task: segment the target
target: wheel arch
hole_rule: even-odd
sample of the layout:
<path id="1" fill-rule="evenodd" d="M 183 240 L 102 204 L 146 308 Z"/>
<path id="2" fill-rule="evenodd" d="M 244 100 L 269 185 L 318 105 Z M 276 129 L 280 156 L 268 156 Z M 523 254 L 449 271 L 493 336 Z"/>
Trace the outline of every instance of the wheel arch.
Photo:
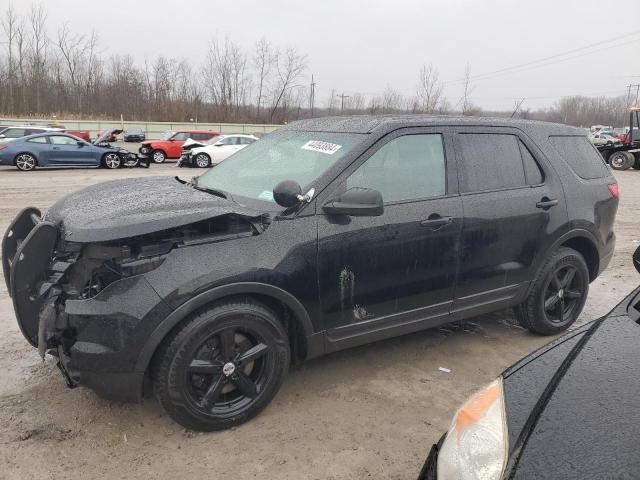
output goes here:
<path id="1" fill-rule="evenodd" d="M 550 250 L 551 253 L 561 247 L 568 247 L 580 253 L 586 261 L 589 274 L 589 281 L 591 282 L 598 276 L 600 267 L 600 254 L 597 245 L 596 237 L 592 233 L 587 230 L 574 230 L 564 235 L 556 241 Z"/>
<path id="2" fill-rule="evenodd" d="M 16 153 L 13 159 L 13 165 L 15 166 L 17 162 L 17 158 L 22 154 L 26 154 L 30 155 L 34 157 L 36 161 L 36 166 L 40 166 L 40 162 L 39 158 L 37 154 L 31 151 L 25 151 L 20 151 Z"/>
<path id="3" fill-rule="evenodd" d="M 233 297 L 243 296 L 250 297 L 265 304 L 286 321 L 285 326 L 289 335 L 292 349 L 292 357 L 300 360 L 317 355 L 318 342 L 309 342 L 314 333 L 312 322 L 306 309 L 292 294 L 278 287 L 268 284 L 249 282 L 244 282 L 217 287 L 199 294 L 182 304 L 171 313 L 156 327 L 147 340 L 138 357 L 135 367 L 135 372 L 146 372 L 155 353 L 169 333 L 192 313 L 214 302 Z"/>

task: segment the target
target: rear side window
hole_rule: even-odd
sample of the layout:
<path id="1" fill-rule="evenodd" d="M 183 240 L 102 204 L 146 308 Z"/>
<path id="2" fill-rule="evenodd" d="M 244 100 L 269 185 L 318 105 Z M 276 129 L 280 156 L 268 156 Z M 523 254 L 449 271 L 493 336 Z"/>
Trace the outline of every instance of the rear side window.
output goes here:
<path id="1" fill-rule="evenodd" d="M 600 178 L 610 175 L 602 157 L 589 140 L 583 136 L 550 136 L 549 141 L 562 158 L 578 176 L 584 179 L 591 179 Z"/>
<path id="2" fill-rule="evenodd" d="M 526 181 L 517 136 L 506 134 L 460 134 L 458 136 L 464 161 L 461 173 L 461 192 L 474 192 L 526 186 Z"/>
<path id="3" fill-rule="evenodd" d="M 533 156 L 525 145 L 519 140 L 518 141 L 522 155 L 523 167 L 524 165 L 525 175 L 526 181 L 528 185 L 537 185 L 543 183 L 543 174 L 539 166 Z"/>
<path id="4" fill-rule="evenodd" d="M 35 143 L 48 143 L 47 138 L 48 137 L 42 136 L 40 137 L 35 137 L 28 140 L 28 142 Z"/>

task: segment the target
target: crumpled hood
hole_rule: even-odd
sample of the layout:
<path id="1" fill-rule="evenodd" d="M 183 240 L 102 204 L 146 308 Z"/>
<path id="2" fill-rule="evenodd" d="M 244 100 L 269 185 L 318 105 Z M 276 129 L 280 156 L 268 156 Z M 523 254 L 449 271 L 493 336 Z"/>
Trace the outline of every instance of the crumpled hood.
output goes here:
<path id="1" fill-rule="evenodd" d="M 230 213 L 251 217 L 258 217 L 262 213 L 229 200 L 200 191 L 180 182 L 173 177 L 158 176 L 142 178 L 133 178 L 106 182 L 91 186 L 66 196 L 54 204 L 45 215 L 45 219 L 61 226 L 65 240 L 76 242 L 101 242 L 141 235 L 176 227 Z"/>

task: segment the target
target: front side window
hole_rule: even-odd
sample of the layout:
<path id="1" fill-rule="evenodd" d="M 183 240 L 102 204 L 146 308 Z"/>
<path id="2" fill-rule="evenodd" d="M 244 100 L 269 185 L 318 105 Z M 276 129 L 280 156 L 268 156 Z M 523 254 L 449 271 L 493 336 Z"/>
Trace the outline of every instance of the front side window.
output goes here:
<path id="1" fill-rule="evenodd" d="M 191 134 L 188 132 L 179 132 L 178 134 L 177 132 L 173 138 L 174 140 L 183 141 L 188 139 L 191 138 Z"/>
<path id="2" fill-rule="evenodd" d="M 390 141 L 378 150 L 347 179 L 347 189 L 356 187 L 377 189 L 381 193 L 385 203 L 435 197 L 444 195 L 446 190 L 445 169 L 445 160 L 442 135 L 438 134 L 417 134 L 401 136 Z"/>
<path id="3" fill-rule="evenodd" d="M 200 176 L 197 181 L 198 186 L 213 188 L 229 192 L 230 194 L 274 203 L 272 192 L 274 187 L 283 180 L 292 180 L 299 183 L 304 193 L 314 186 L 314 181 L 351 150 L 365 139 L 367 135 L 350 133 L 306 132 L 283 130 L 271 134 L 239 151 L 214 168 Z"/>
<path id="4" fill-rule="evenodd" d="M 51 136 L 50 139 L 51 143 L 55 145 L 76 145 L 78 141 L 72 137 L 56 135 L 57 136 Z"/>

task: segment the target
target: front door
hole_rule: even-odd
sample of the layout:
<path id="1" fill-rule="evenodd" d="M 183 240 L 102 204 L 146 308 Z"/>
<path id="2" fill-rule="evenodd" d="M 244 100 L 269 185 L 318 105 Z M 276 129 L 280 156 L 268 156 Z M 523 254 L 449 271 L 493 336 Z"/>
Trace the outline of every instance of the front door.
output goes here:
<path id="1" fill-rule="evenodd" d="M 334 189 L 318 201 L 318 256 L 320 297 L 324 325 L 327 330 L 328 351 L 417 330 L 447 321 L 454 293 L 460 233 L 462 224 L 462 205 L 455 186 L 455 167 L 449 137 L 443 129 L 403 129 L 385 137 L 345 171 Z M 381 192 L 385 203 L 383 216 L 356 217 L 323 214 L 321 207 L 343 191 L 355 187 L 375 188 Z"/>
<path id="2" fill-rule="evenodd" d="M 80 146 L 77 139 L 64 135 L 54 135 L 49 137 L 50 147 L 49 154 L 50 164 L 65 165 L 81 165 L 91 163 L 95 163 L 90 147 L 87 145 Z"/>
<path id="3" fill-rule="evenodd" d="M 507 128 L 482 129 L 469 127 L 456 129 L 455 142 L 456 150 L 459 155 L 460 189 L 465 215 L 462 232 L 460 270 L 452 319 L 483 313 L 511 305 L 525 294 L 540 259 L 566 224 L 567 218 L 563 189 L 553 169 L 533 142 L 518 130 Z"/>

